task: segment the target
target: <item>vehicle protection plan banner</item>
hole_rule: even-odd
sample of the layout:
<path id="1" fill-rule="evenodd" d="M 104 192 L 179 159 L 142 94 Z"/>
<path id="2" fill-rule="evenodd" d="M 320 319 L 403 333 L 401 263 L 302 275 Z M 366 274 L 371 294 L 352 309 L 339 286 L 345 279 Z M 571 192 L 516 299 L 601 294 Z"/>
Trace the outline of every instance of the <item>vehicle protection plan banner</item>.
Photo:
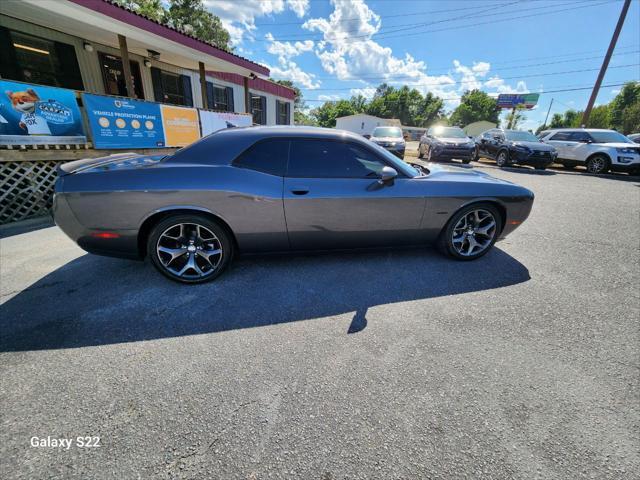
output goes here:
<path id="1" fill-rule="evenodd" d="M 165 137 L 159 104 L 126 98 L 105 96 L 83 93 L 83 99 L 93 138 L 94 148 L 100 149 L 151 148 L 165 147 Z"/>
<path id="2" fill-rule="evenodd" d="M 86 136 L 83 128 L 81 114 L 78 107 L 74 91 L 65 89 L 10 81 L 0 80 L 0 145 L 48 144 L 86 144 Z"/>
<path id="3" fill-rule="evenodd" d="M 238 127 L 251 126 L 252 124 L 252 116 L 249 114 L 242 114 L 227 112 L 215 112 L 204 110 L 199 110 L 200 120 L 202 131 L 202 136 L 205 136 L 222 129 L 228 128 L 234 126 Z"/>

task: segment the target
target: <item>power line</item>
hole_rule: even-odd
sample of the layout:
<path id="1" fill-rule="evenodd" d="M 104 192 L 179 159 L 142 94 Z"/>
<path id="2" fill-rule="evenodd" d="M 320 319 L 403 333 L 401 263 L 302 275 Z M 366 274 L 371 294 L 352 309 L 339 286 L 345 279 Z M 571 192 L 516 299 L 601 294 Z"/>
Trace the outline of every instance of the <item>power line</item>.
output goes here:
<path id="1" fill-rule="evenodd" d="M 431 33 L 472 27 L 487 24 L 491 24 L 525 18 L 529 18 L 557 13 L 572 10 L 578 4 L 591 3 L 590 5 L 585 5 L 581 8 L 588 8 L 617 2 L 619 0 L 610 0 L 598 3 L 592 3 L 588 0 L 577 2 L 572 2 L 573 7 L 569 8 L 554 10 L 548 10 L 544 12 L 524 15 L 514 17 L 493 19 L 485 22 L 476 22 L 469 24 L 447 27 L 444 28 L 410 33 L 404 33 L 400 35 L 388 35 L 393 32 L 385 32 L 354 36 L 347 36 L 341 39 L 341 41 L 352 40 L 360 41 L 359 38 L 364 38 L 368 39 L 373 37 L 380 38 L 393 38 L 411 36 L 427 33 Z M 266 39 L 256 39 L 256 41 L 265 42 L 273 41 Z M 275 37 L 275 41 L 288 41 L 284 38 L 279 39 Z M 507 12 L 511 14 L 516 12 Z M 398 30 L 407 30 L 406 28 Z"/>
<path id="2" fill-rule="evenodd" d="M 517 0 L 511 2 L 494 5 L 489 8 L 479 11 L 475 11 L 466 15 L 446 18 L 429 22 L 425 22 L 391 25 L 384 27 L 379 31 L 372 34 L 360 35 L 353 36 L 347 35 L 351 38 L 370 37 L 368 36 L 390 33 L 421 27 L 455 21 L 470 17 L 479 17 L 488 16 L 480 14 L 492 11 L 499 8 L 505 8 L 522 2 L 524 0 Z M 302 33 L 298 34 L 292 34 L 285 38 L 285 41 L 289 40 L 294 41 L 301 38 L 311 37 L 321 35 L 323 33 Z M 579 0 L 560 4 L 562 5 L 584 3 L 589 0 Z M 340 32 L 342 34 L 357 33 L 361 29 L 353 29 Z M 461 8 L 453 11 L 460 11 L 469 12 L 470 8 Z M 542 7 L 535 7 L 530 9 L 524 9 L 524 11 L 540 9 Z M 395 30 L 381 31 L 387 29 L 392 29 L 395 28 Z"/>
<path id="3" fill-rule="evenodd" d="M 540 77 L 565 74 L 590 72 L 599 70 L 599 68 L 593 68 L 591 69 L 582 69 L 562 71 L 542 73 L 540 74 L 530 74 L 507 77 L 501 77 L 501 80 L 505 80 L 522 79 L 524 75 L 529 78 L 534 77 Z M 462 81 L 446 83 L 420 82 L 407 83 L 408 86 L 441 86 L 445 87 L 455 85 L 461 85 L 470 83 L 472 82 L 462 80 Z M 367 88 L 360 85 L 355 86 L 335 88 L 322 88 L 312 89 L 315 91 L 330 91 L 349 90 L 357 88 Z M 608 68 L 624 68 L 628 67 L 639 66 L 640 63 L 636 63 L 632 64 L 628 64 L 613 66 Z M 398 83 L 393 78 L 389 78 L 386 83 Z"/>
<path id="4" fill-rule="evenodd" d="M 568 60 L 560 60 L 552 62 L 548 62 L 533 64 L 526 64 L 494 69 L 487 73 L 493 73 L 507 70 L 511 70 L 521 68 L 529 68 L 557 64 L 570 63 L 594 59 L 601 59 L 601 54 L 596 56 L 592 56 Z M 387 78 L 387 76 L 375 76 L 371 77 L 363 76 L 359 76 L 356 78 L 342 79 L 338 79 L 333 76 L 313 76 L 314 80 L 337 80 L 341 81 L 350 80 L 383 80 Z M 449 67 L 449 68 L 438 70 L 434 70 L 428 69 L 427 74 L 431 75 L 441 73 L 449 73 L 454 67 Z M 637 50 L 629 52 L 622 52 L 614 54 L 614 56 L 627 55 L 638 53 L 640 53 L 640 50 Z M 416 76 L 407 74 L 393 77 L 395 78 L 413 78 Z M 554 57 L 546 57 L 549 58 L 556 58 Z"/>
<path id="5" fill-rule="evenodd" d="M 550 90 L 542 92 L 540 94 L 549 94 L 556 93 L 577 91 L 586 90 L 590 90 L 593 86 L 588 86 L 584 87 L 580 87 L 563 89 Z M 306 102 L 332 102 L 343 100 L 349 100 L 345 98 L 340 98 L 332 100 L 322 99 L 312 99 L 302 98 Z M 601 86 L 606 88 L 611 87 L 623 86 L 627 83 L 640 80 L 629 80 L 622 83 L 619 83 L 603 85 Z M 451 97 L 441 97 L 435 96 L 438 98 L 445 101 L 454 100 L 458 100 L 461 96 Z M 405 103 L 405 100 L 383 100 L 384 103 Z"/>
<path id="6" fill-rule="evenodd" d="M 460 8 L 456 8 L 454 9 L 449 9 L 432 11 L 412 12 L 402 14 L 386 15 L 376 15 L 380 18 L 393 18 L 411 16 L 415 16 L 432 14 L 441 13 L 446 13 L 454 11 L 460 11 Z M 295 22 L 271 22 L 257 23 L 254 25 L 258 27 L 265 26 L 272 26 L 295 25 L 302 25 L 308 21 L 306 19 L 305 21 Z M 356 20 L 360 20 L 360 17 L 351 17 L 338 20 L 336 21 L 341 23 Z M 534 0 L 537 1 L 542 1 L 540 0 Z"/>

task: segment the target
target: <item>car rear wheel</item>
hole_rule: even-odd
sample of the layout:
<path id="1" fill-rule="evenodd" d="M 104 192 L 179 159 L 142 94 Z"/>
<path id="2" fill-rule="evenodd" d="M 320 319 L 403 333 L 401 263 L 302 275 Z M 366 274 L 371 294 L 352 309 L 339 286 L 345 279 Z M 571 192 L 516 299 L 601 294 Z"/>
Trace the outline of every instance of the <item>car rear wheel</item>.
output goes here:
<path id="1" fill-rule="evenodd" d="M 165 276 L 175 281 L 191 284 L 208 282 L 219 276 L 227 267 L 233 255 L 233 243 L 227 231 L 217 223 L 204 216 L 197 215 L 178 215 L 170 217 L 158 223 L 152 230 L 148 239 L 147 250 L 154 266 Z"/>
<path id="2" fill-rule="evenodd" d="M 589 173 L 596 174 L 606 173 L 609 168 L 609 159 L 605 155 L 597 154 L 589 158 L 586 163 L 586 168 Z"/>
<path id="3" fill-rule="evenodd" d="M 509 165 L 509 159 L 508 152 L 505 150 L 501 150 L 496 158 L 496 163 L 498 167 L 502 168 Z"/>
<path id="4" fill-rule="evenodd" d="M 482 256 L 488 252 L 494 244 L 502 227 L 501 222 L 501 217 L 496 208 L 489 204 L 481 203 L 465 207 L 454 215 L 440 234 L 438 246 L 442 253 L 459 260 L 473 260 Z"/>

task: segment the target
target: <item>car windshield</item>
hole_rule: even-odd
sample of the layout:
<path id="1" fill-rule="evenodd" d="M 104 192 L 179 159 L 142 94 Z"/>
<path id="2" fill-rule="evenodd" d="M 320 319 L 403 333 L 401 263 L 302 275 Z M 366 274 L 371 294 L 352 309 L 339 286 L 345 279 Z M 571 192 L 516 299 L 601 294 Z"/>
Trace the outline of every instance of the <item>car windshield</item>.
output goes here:
<path id="1" fill-rule="evenodd" d="M 540 142 L 540 140 L 534 135 L 530 132 L 524 131 L 511 131 L 507 130 L 505 133 L 506 139 L 512 141 Z"/>
<path id="2" fill-rule="evenodd" d="M 463 130 L 459 128 L 453 127 L 436 127 L 432 129 L 431 134 L 432 136 L 440 138 L 467 138 Z"/>
<path id="3" fill-rule="evenodd" d="M 618 132 L 612 131 L 588 131 L 589 134 L 593 139 L 595 143 L 634 143 L 629 139 L 623 135 Z"/>
<path id="4" fill-rule="evenodd" d="M 402 130 L 397 127 L 378 127 L 373 130 L 372 137 L 389 137 L 402 138 Z"/>

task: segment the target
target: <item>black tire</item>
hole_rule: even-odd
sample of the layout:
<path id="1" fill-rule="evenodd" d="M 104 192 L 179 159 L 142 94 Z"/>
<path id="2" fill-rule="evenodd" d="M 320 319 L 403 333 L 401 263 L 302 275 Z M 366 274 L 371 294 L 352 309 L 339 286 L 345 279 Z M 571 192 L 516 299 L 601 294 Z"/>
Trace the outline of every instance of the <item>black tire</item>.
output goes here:
<path id="1" fill-rule="evenodd" d="M 424 153 L 423 155 L 422 150 L 419 145 L 418 150 L 418 159 L 423 159 L 424 157 Z"/>
<path id="2" fill-rule="evenodd" d="M 156 224 L 152 229 L 147 240 L 147 251 L 151 262 L 158 271 L 168 278 L 181 283 L 194 284 L 209 282 L 215 279 L 225 271 L 234 255 L 234 243 L 226 228 L 206 216 L 198 214 L 181 214 L 168 217 Z M 167 239 L 173 240 L 167 233 L 174 229 L 173 235 L 183 231 L 179 226 L 180 224 L 205 227 L 203 231 L 208 230 L 214 237 L 205 234 L 206 238 L 201 244 L 192 234 L 191 239 L 187 239 L 187 235 L 175 240 L 176 245 L 173 247 L 176 251 L 181 249 L 180 243 L 195 243 L 196 249 L 198 244 L 210 246 L 212 252 L 218 249 L 222 252 L 215 255 L 216 264 L 214 268 L 211 263 L 206 261 L 204 256 L 196 251 L 190 253 L 186 251 L 165 263 L 158 252 L 158 247 L 163 247 L 158 243 L 163 235 L 163 243 Z M 190 270 L 197 275 L 196 269 L 189 269 L 182 275 L 177 274 L 169 268 L 174 262 L 179 262 L 174 270 L 188 263 L 188 256 L 192 256 L 196 266 L 203 272 L 202 276 L 186 275 Z M 199 248 L 203 253 L 207 251 Z"/>
<path id="3" fill-rule="evenodd" d="M 609 159 L 606 155 L 602 154 L 595 154 L 588 158 L 586 162 L 586 169 L 588 173 L 595 174 L 599 174 L 606 173 L 610 167 L 610 163 Z"/>
<path id="4" fill-rule="evenodd" d="M 475 161 L 479 161 L 480 158 L 479 149 L 476 145 L 475 152 L 475 154 L 473 160 Z"/>
<path id="5" fill-rule="evenodd" d="M 500 151 L 499 151 L 496 157 L 496 165 L 501 168 L 505 167 L 510 165 L 509 154 L 507 150 L 502 150 Z"/>
<path id="6" fill-rule="evenodd" d="M 464 164 L 469 164 L 471 161 L 470 157 L 469 159 L 463 159 L 462 162 Z"/>
<path id="7" fill-rule="evenodd" d="M 474 203 L 463 208 L 454 214 L 447 223 L 438 237 L 437 246 L 439 250 L 443 255 L 448 256 L 457 260 L 466 261 L 474 260 L 486 254 L 494 245 L 502 229 L 502 218 L 496 207 L 488 203 Z M 474 254 L 465 256 L 459 253 L 453 244 L 453 232 L 455 227 L 462 218 L 475 210 L 483 210 L 491 213 L 495 222 L 495 228 L 493 237 L 488 245 L 482 250 Z"/>

